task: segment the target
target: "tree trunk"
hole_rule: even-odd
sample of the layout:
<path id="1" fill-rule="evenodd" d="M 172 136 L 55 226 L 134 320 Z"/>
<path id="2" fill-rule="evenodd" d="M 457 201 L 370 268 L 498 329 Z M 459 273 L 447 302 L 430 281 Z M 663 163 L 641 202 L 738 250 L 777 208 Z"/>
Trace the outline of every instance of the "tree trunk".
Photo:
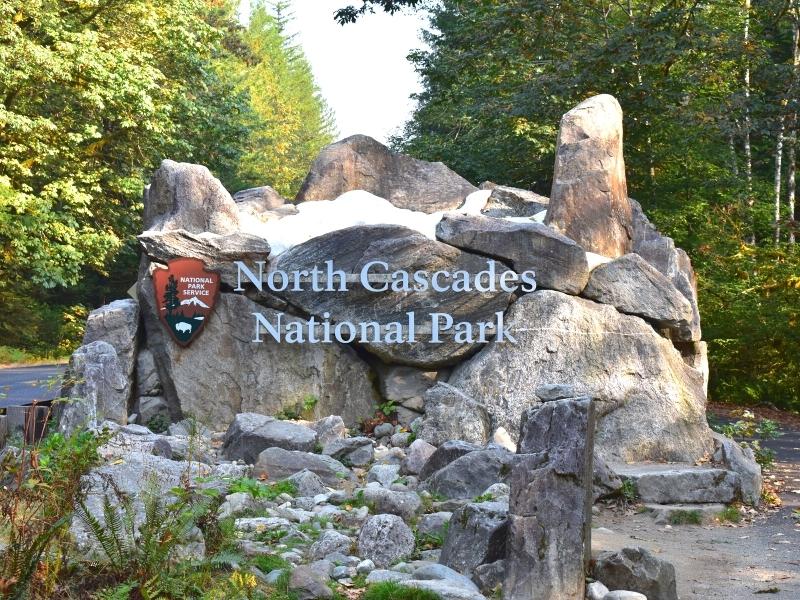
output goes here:
<path id="1" fill-rule="evenodd" d="M 750 20 L 751 0 L 744 0 L 745 11 L 744 26 L 744 36 L 743 36 L 745 56 L 744 87 L 745 98 L 744 117 L 744 144 L 745 160 L 746 194 L 745 202 L 747 223 L 750 230 L 747 241 L 751 244 L 755 244 L 754 202 L 752 180 L 752 159 L 751 138 L 750 91 L 750 68 L 748 55 L 749 51 L 750 31 Z"/>
<path id="2" fill-rule="evenodd" d="M 783 148 L 785 124 L 783 117 L 777 134 L 777 140 L 775 150 L 774 196 L 774 240 L 776 245 L 780 244 L 781 230 L 781 193 L 782 171 Z"/>
<path id="3" fill-rule="evenodd" d="M 787 196 L 789 227 L 789 235 L 788 240 L 791 245 L 795 245 L 795 227 L 797 220 L 795 212 L 796 182 L 796 149 L 798 116 L 796 111 L 792 113 L 789 126 L 788 153 Z M 793 56 L 794 78 L 793 94 L 797 96 L 798 84 L 800 72 L 800 2 L 794 0 L 792 4 L 793 32 Z"/>

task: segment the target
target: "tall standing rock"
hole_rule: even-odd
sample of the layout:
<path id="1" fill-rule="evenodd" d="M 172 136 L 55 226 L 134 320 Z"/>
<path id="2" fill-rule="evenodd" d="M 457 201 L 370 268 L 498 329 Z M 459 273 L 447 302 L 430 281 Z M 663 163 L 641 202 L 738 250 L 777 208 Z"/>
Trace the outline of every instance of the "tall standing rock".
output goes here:
<path id="1" fill-rule="evenodd" d="M 478 190 L 465 179 L 440 162 L 433 163 L 419 160 L 392 151 L 372 138 L 364 135 L 355 135 L 325 147 L 314 162 L 296 198 L 297 202 L 320 200 L 332 200 L 351 190 L 364 190 L 387 200 L 397 207 L 429 213 L 458 208 L 469 194 Z"/>
<path id="2" fill-rule="evenodd" d="M 134 299 L 123 299 L 114 301 L 91 312 L 87 320 L 83 341 L 84 346 L 96 341 L 104 341 L 110 344 L 116 352 L 119 365 L 127 386 L 123 392 L 125 400 L 124 410 L 128 409 L 134 386 L 134 373 L 139 333 L 139 305 Z"/>
<path id="3" fill-rule="evenodd" d="M 588 251 L 614 258 L 630 252 L 633 234 L 631 208 L 628 201 L 623 150 L 622 110 L 614 96 L 604 94 L 589 98 L 562 116 L 557 144 L 553 184 L 545 222 L 575 241 Z"/>
<path id="4" fill-rule="evenodd" d="M 518 460 L 512 465 L 504 599 L 509 600 L 559 600 L 584 598 L 585 578 L 591 550 L 592 459 L 595 421 L 594 406 L 590 398 L 551 401 L 528 410 L 524 416 L 520 434 Z"/>

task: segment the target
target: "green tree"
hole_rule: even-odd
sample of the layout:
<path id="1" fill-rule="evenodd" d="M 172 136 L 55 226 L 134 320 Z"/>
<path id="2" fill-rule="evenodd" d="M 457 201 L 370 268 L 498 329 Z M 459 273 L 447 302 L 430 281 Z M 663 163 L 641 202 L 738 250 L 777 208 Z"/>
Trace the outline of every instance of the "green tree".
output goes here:
<path id="1" fill-rule="evenodd" d="M 301 49 L 293 44 L 286 30 L 291 17 L 286 14 L 287 4 L 282 2 L 270 5 L 259 1 L 253 6 L 249 23 L 242 39 L 248 51 L 247 61 L 233 66 L 237 80 L 237 88 L 249 96 L 252 109 L 249 135 L 243 144 L 243 152 L 237 168 L 237 187 L 247 187 L 268 184 L 285 196 L 292 197 L 298 190 L 312 161 L 323 147 L 333 141 L 335 133 L 332 116 L 315 83 L 311 69 Z"/>

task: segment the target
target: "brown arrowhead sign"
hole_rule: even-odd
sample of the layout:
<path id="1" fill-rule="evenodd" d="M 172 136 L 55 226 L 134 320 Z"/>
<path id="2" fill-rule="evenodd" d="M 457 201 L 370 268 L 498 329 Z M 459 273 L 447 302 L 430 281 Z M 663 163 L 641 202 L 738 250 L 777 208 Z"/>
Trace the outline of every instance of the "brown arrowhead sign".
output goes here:
<path id="1" fill-rule="evenodd" d="M 191 258 L 180 258 L 169 261 L 166 269 L 156 269 L 153 274 L 156 305 L 161 322 L 169 331 L 173 338 L 179 345 L 186 347 L 198 337 L 212 311 L 218 295 L 220 284 L 220 277 L 218 273 L 207 270 L 202 260 Z"/>

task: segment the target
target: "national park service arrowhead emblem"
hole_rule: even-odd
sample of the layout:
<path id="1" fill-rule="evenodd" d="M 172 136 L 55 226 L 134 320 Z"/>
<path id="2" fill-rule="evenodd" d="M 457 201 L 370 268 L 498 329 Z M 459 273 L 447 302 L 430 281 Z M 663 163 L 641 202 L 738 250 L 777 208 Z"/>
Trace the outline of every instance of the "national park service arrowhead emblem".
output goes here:
<path id="1" fill-rule="evenodd" d="M 207 270 L 202 260 L 191 258 L 180 258 L 169 261 L 166 269 L 155 269 L 153 275 L 156 305 L 160 320 L 178 344 L 185 347 L 192 343 L 199 335 L 212 311 L 218 295 L 220 284 L 220 277 L 218 273 Z"/>

